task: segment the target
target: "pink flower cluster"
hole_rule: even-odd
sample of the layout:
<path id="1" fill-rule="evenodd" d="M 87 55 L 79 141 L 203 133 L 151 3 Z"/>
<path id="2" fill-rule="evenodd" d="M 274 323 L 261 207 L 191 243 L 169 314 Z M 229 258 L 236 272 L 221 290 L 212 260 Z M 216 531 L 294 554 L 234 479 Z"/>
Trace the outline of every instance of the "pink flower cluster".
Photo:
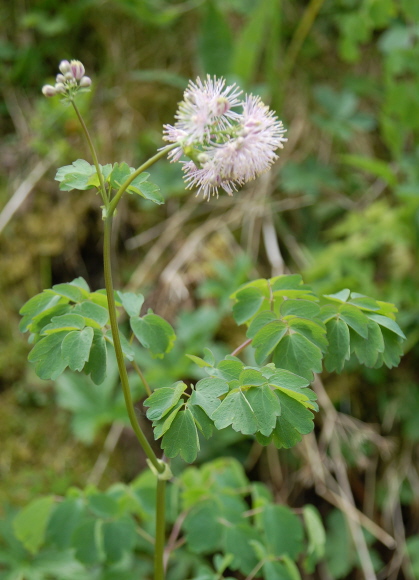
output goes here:
<path id="1" fill-rule="evenodd" d="M 81 89 L 88 90 L 91 85 L 91 78 L 85 75 L 85 69 L 83 64 L 77 60 L 70 60 L 72 61 L 62 60 L 59 66 L 60 74 L 57 75 L 55 85 L 44 85 L 41 92 L 47 97 L 52 97 L 59 94 L 71 98 Z"/>
<path id="2" fill-rule="evenodd" d="M 202 193 L 205 200 L 212 195 L 217 195 L 220 187 L 230 195 L 240 186 L 267 170 L 278 157 L 274 150 L 283 147 L 285 130 L 281 122 L 257 96 L 246 95 L 243 101 L 239 99 L 242 92 L 235 84 L 225 87 L 225 80 L 208 77 L 203 83 L 200 79 L 189 83 L 178 109 L 174 126 L 164 125 L 164 140 L 178 144 L 169 154 L 170 161 L 181 161 L 183 168 L 185 181 L 189 189 L 198 188 L 198 194 Z M 190 158 L 186 161 L 180 159 L 183 155 Z M 241 107 L 241 113 L 232 109 Z"/>

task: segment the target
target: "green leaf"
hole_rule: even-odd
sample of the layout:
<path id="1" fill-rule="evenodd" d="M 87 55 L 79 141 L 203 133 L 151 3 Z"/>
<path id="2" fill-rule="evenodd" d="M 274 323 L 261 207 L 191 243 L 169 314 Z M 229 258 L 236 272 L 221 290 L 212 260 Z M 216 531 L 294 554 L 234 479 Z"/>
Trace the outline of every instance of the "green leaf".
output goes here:
<path id="1" fill-rule="evenodd" d="M 287 316 L 284 320 L 289 326 L 291 330 L 300 334 L 305 337 L 318 347 L 321 351 L 325 351 L 328 345 L 328 341 L 326 335 L 326 328 L 320 320 L 314 321 L 293 316 Z"/>
<path id="2" fill-rule="evenodd" d="M 251 547 L 251 542 L 259 540 L 259 532 L 246 523 L 239 523 L 235 525 L 225 526 L 224 537 L 224 549 L 227 554 L 233 554 L 234 558 L 233 562 L 230 564 L 230 568 L 234 570 L 238 569 L 244 574 L 249 574 L 254 568 L 257 565 L 258 561 Z"/>
<path id="3" fill-rule="evenodd" d="M 383 353 L 385 349 L 383 335 L 378 324 L 371 320 L 368 326 L 368 339 L 363 339 L 357 334 L 351 331 L 351 350 L 354 351 L 360 363 L 368 367 L 373 367 L 376 363 L 379 353 Z"/>
<path id="4" fill-rule="evenodd" d="M 115 163 L 113 168 L 107 179 L 113 189 L 119 189 L 129 176 L 131 175 L 132 171 L 128 165 L 124 162 L 119 164 Z"/>
<path id="5" fill-rule="evenodd" d="M 280 311 L 283 316 L 291 315 L 309 319 L 311 319 L 319 316 L 320 312 L 320 307 L 315 303 L 310 301 L 304 300 L 286 300 L 281 304 Z"/>
<path id="6" fill-rule="evenodd" d="M 263 311 L 254 318 L 250 324 L 246 334 L 247 337 L 252 338 L 266 325 L 271 322 L 277 320 L 277 317 L 275 313 L 269 310 L 267 311 Z"/>
<path id="7" fill-rule="evenodd" d="M 405 340 L 406 338 L 403 332 L 395 321 L 388 317 L 377 314 L 368 314 L 368 318 L 379 324 L 381 326 L 387 329 L 396 334 Z"/>
<path id="8" fill-rule="evenodd" d="M 213 366 L 203 359 L 197 356 L 189 354 L 185 354 L 185 356 L 189 358 L 189 359 L 200 367 L 203 368 L 203 367 L 207 367 L 212 368 Z"/>
<path id="9" fill-rule="evenodd" d="M 223 528 L 219 520 L 221 515 L 219 501 L 208 499 L 196 505 L 188 512 L 182 527 L 185 531 L 185 537 L 188 548 L 192 551 L 199 554 L 212 553 L 217 550 L 221 546 L 223 535 Z"/>
<path id="10" fill-rule="evenodd" d="M 284 564 L 280 562 L 270 561 L 266 561 L 263 566 L 263 576 L 264 580 L 296 580 L 295 576 L 293 576 Z"/>
<path id="11" fill-rule="evenodd" d="M 54 380 L 63 373 L 68 364 L 62 356 L 61 349 L 62 342 L 69 333 L 66 331 L 59 331 L 59 332 L 51 334 L 37 342 L 28 357 L 29 362 L 34 362 L 37 375 L 42 379 L 50 379 Z"/>
<path id="12" fill-rule="evenodd" d="M 270 281 L 271 289 L 275 296 L 282 296 L 290 298 L 309 300 L 317 300 L 317 298 L 310 287 L 307 285 L 303 284 L 302 277 L 298 274 L 293 275 L 282 275 L 271 279 Z"/>
<path id="13" fill-rule="evenodd" d="M 259 330 L 252 340 L 252 345 L 255 349 L 255 359 L 258 365 L 262 364 L 278 345 L 288 331 L 288 327 L 283 321 L 276 320 L 269 323 Z"/>
<path id="14" fill-rule="evenodd" d="M 162 442 L 162 447 L 167 457 L 173 458 L 179 454 L 188 463 L 192 463 L 196 458 L 199 448 L 199 441 L 196 426 L 191 411 L 187 409 L 177 414 L 170 428 L 163 437 Z"/>
<path id="15" fill-rule="evenodd" d="M 328 295 L 324 295 L 324 298 L 337 302 L 342 302 L 346 303 L 350 295 L 350 290 L 348 289 L 344 289 L 336 293 Z"/>
<path id="16" fill-rule="evenodd" d="M 120 297 L 123 307 L 127 313 L 131 317 L 135 317 L 139 316 L 142 306 L 144 302 L 144 296 L 141 294 L 137 294 L 129 292 L 124 292 L 118 291 L 118 296 Z"/>
<path id="17" fill-rule="evenodd" d="M 272 438 L 273 442 L 278 449 L 283 448 L 288 449 L 294 446 L 302 440 L 302 436 L 288 421 L 281 417 L 277 422 L 276 426 L 273 432 L 273 436 Z"/>
<path id="18" fill-rule="evenodd" d="M 126 190 L 130 193 L 135 193 L 139 195 L 145 199 L 153 202 L 159 205 L 164 204 L 164 199 L 160 193 L 160 189 L 157 184 L 147 181 L 139 181 L 137 177 Z"/>
<path id="19" fill-rule="evenodd" d="M 213 377 L 209 378 L 201 379 L 196 385 L 190 398 L 190 405 L 196 405 L 202 408 L 210 418 L 220 404 L 219 397 L 228 392 L 229 388 L 228 383 L 222 379 Z"/>
<path id="20" fill-rule="evenodd" d="M 211 416 L 217 429 L 223 429 L 230 425 L 236 431 L 246 434 L 254 434 L 258 429 L 258 424 L 253 410 L 250 404 L 241 389 L 229 392 L 220 405 Z"/>
<path id="21" fill-rule="evenodd" d="M 89 359 L 90 350 L 92 345 L 94 333 L 93 328 L 87 327 L 80 331 L 73 331 L 67 334 L 67 336 L 63 339 L 61 348 L 63 361 L 68 365 L 71 370 L 77 371 L 81 371 L 86 363 Z"/>
<path id="22" fill-rule="evenodd" d="M 57 284 L 52 287 L 55 293 L 68 299 L 73 302 L 77 303 L 88 297 L 89 293 L 85 290 L 73 284 L 69 283 L 63 283 L 61 284 Z"/>
<path id="23" fill-rule="evenodd" d="M 25 332 L 30 329 L 32 321 L 38 316 L 49 311 L 58 305 L 64 305 L 68 303 L 68 301 L 56 294 L 51 290 L 46 290 L 28 300 L 20 310 L 20 314 L 24 317 L 20 323 L 19 328 L 20 332 Z"/>
<path id="24" fill-rule="evenodd" d="M 292 390 L 298 391 L 305 387 L 309 384 L 309 380 L 284 369 L 275 369 L 274 373 L 269 375 L 269 383 L 277 386 Z"/>
<path id="25" fill-rule="evenodd" d="M 241 386 L 260 386 L 266 384 L 267 380 L 265 376 L 259 371 L 254 369 L 246 369 L 241 372 L 238 380 Z"/>
<path id="26" fill-rule="evenodd" d="M 265 436 L 269 436 L 272 432 L 276 424 L 277 416 L 281 415 L 281 405 L 276 395 L 272 391 L 268 385 L 249 389 L 246 394 L 246 397 L 252 408 L 256 418 L 258 426 L 258 431 Z"/>
<path id="27" fill-rule="evenodd" d="M 298 375 L 307 378 L 310 382 L 313 377 L 312 372 L 321 372 L 322 368 L 322 354 L 319 348 L 302 335 L 296 333 L 290 335 L 286 334 L 274 351 L 273 360 L 277 367 L 284 368 Z"/>
<path id="28" fill-rule="evenodd" d="M 151 353 L 158 358 L 162 358 L 164 354 L 169 352 L 173 347 L 176 336 L 172 327 L 168 322 L 158 315 L 152 314 L 148 314 L 141 318 L 137 317 L 130 317 L 130 323 L 132 330 L 136 337 L 144 347 L 150 349 Z"/>
<path id="29" fill-rule="evenodd" d="M 73 548 L 75 548 L 75 557 L 81 562 L 87 565 L 93 565 L 99 563 L 101 556 L 101 552 L 99 547 L 102 537 L 101 530 L 102 522 L 99 520 L 93 519 L 89 519 L 78 526 L 74 532 L 72 542 Z"/>
<path id="30" fill-rule="evenodd" d="M 150 397 L 148 397 L 144 402 L 145 407 L 150 407 L 147 411 L 147 418 L 153 421 L 158 420 L 165 416 L 178 402 L 183 393 L 187 389 L 187 385 L 180 381 L 169 387 L 163 387 L 155 390 Z"/>
<path id="31" fill-rule="evenodd" d="M 89 301 L 84 301 L 74 307 L 73 312 L 79 314 L 85 318 L 86 325 L 91 326 L 94 328 L 99 329 L 106 325 L 109 319 L 109 313 L 107 309 L 93 302 Z"/>
<path id="32" fill-rule="evenodd" d="M 100 331 L 95 330 L 88 360 L 83 369 L 86 375 L 90 374 L 92 381 L 97 385 L 102 384 L 106 377 L 107 369 L 107 352 L 105 339 Z"/>
<path id="33" fill-rule="evenodd" d="M 350 327 L 361 336 L 366 339 L 368 335 L 368 317 L 360 310 L 356 307 L 350 304 L 343 304 L 338 310 L 340 318 Z"/>
<path id="34" fill-rule="evenodd" d="M 90 183 L 90 177 L 96 173 L 95 167 L 84 160 L 78 159 L 72 165 L 61 167 L 57 172 L 55 178 L 56 181 L 60 182 L 60 190 L 65 191 L 70 191 L 74 189 L 81 190 L 86 190 L 95 186 Z"/>
<path id="35" fill-rule="evenodd" d="M 115 521 L 105 521 L 102 526 L 103 540 L 103 547 L 106 557 L 107 562 L 113 563 L 120 561 L 126 552 L 131 552 L 136 542 L 137 536 L 136 526 L 134 522 L 130 517 L 126 516 Z"/>
<path id="36" fill-rule="evenodd" d="M 243 363 L 238 360 L 234 360 L 226 359 L 221 361 L 217 366 L 218 371 L 220 376 L 228 381 L 234 380 L 238 380 L 243 369 Z"/>
<path id="37" fill-rule="evenodd" d="M 171 426 L 177 414 L 184 405 L 184 401 L 182 399 L 178 401 L 175 407 L 170 410 L 165 416 L 157 420 L 153 421 L 153 425 L 154 439 L 156 440 L 163 436 L 166 432 Z"/>
<path id="38" fill-rule="evenodd" d="M 85 322 L 83 317 L 76 314 L 65 314 L 65 315 L 53 317 L 50 324 L 49 324 L 42 329 L 42 335 L 46 335 L 58 332 L 59 331 L 64 331 L 81 330 L 85 327 Z"/>
<path id="39" fill-rule="evenodd" d="M 368 297 L 361 294 L 352 292 L 351 295 L 351 300 L 348 302 L 354 305 L 363 310 L 370 311 L 377 311 L 381 309 L 377 302 L 373 299 Z"/>
<path id="40" fill-rule="evenodd" d="M 88 505 L 89 511 L 93 512 L 97 516 L 101 518 L 112 518 L 118 515 L 119 508 L 117 500 L 106 493 L 102 493 L 98 492 L 93 494 L 89 496 L 88 501 Z"/>
<path id="41" fill-rule="evenodd" d="M 201 406 L 193 405 L 189 402 L 188 406 L 194 418 L 195 423 L 200 431 L 207 440 L 212 436 L 214 424 L 208 416 L 202 409 Z"/>
<path id="42" fill-rule="evenodd" d="M 333 578 L 344 578 L 349 574 L 355 562 L 356 554 L 353 544 L 352 538 L 345 517 L 341 511 L 335 509 L 327 516 L 327 531 L 326 554 L 326 564 L 329 572 Z"/>
<path id="43" fill-rule="evenodd" d="M 401 338 L 394 333 L 385 328 L 381 328 L 381 332 L 384 340 L 385 348 L 383 355 L 383 362 L 388 368 L 392 368 L 398 366 L 400 362 L 400 359 L 403 354 L 403 342 Z"/>
<path id="44" fill-rule="evenodd" d="M 344 366 L 346 360 L 350 359 L 350 336 L 348 327 L 344 320 L 336 319 L 331 319 L 326 325 L 329 344 L 329 348 L 324 360 L 326 369 L 330 372 L 341 372 Z"/>
<path id="45" fill-rule="evenodd" d="M 313 429 L 313 414 L 302 404 L 283 392 L 277 390 L 276 394 L 280 401 L 281 405 L 281 417 L 278 422 L 280 422 L 284 419 L 290 423 L 300 434 L 309 434 Z"/>
<path id="46" fill-rule="evenodd" d="M 233 316 L 237 324 L 240 325 L 251 319 L 258 311 L 265 299 L 263 292 L 259 288 L 253 287 L 246 287 L 235 294 L 236 302 L 233 307 Z"/>
<path id="47" fill-rule="evenodd" d="M 78 277 L 71 281 L 69 284 L 77 287 L 82 290 L 83 294 L 86 298 L 88 297 L 88 293 L 90 293 L 90 289 L 89 286 L 83 277 Z"/>
<path id="48" fill-rule="evenodd" d="M 262 516 L 262 524 L 265 537 L 265 543 L 269 550 L 274 556 L 279 557 L 286 555 L 295 560 L 302 551 L 304 534 L 302 525 L 299 519 L 288 507 L 281 505 L 272 505 L 268 504 L 264 508 Z"/>
<path id="49" fill-rule="evenodd" d="M 38 552 L 44 542 L 48 521 L 54 504 L 54 500 L 53 496 L 42 497 L 31 502 L 20 511 L 13 521 L 13 527 L 16 537 L 20 540 L 27 550 L 33 554 Z"/>
<path id="50" fill-rule="evenodd" d="M 326 533 L 318 510 L 313 506 L 308 504 L 303 507 L 303 518 L 308 538 L 307 554 L 304 560 L 304 567 L 306 571 L 311 574 L 314 572 L 316 563 L 324 557 L 326 542 Z"/>
<path id="51" fill-rule="evenodd" d="M 72 535 L 75 529 L 80 523 L 84 508 L 83 501 L 79 498 L 68 498 L 58 504 L 55 508 L 49 520 L 46 532 L 46 539 L 62 551 L 69 548 L 71 544 Z"/>

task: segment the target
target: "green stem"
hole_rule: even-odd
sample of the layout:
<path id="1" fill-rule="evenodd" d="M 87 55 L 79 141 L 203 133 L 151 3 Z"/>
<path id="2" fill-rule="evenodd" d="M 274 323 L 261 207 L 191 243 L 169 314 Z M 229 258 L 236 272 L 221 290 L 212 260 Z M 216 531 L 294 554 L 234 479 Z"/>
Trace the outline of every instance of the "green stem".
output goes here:
<path id="1" fill-rule="evenodd" d="M 165 575 L 164 566 L 165 529 L 165 493 L 166 481 L 162 479 L 157 479 L 156 510 L 156 533 L 155 542 L 154 565 L 154 580 L 164 580 Z"/>
<path id="2" fill-rule="evenodd" d="M 138 423 L 133 403 L 123 354 L 121 344 L 118 327 L 111 268 L 111 241 L 112 217 L 109 215 L 105 221 L 104 236 L 104 269 L 105 281 L 108 303 L 111 328 L 113 340 L 119 371 L 125 402 L 129 418 L 133 429 L 146 455 L 156 470 L 161 474 L 164 470 L 164 464 L 158 460 L 156 456 Z"/>
<path id="3" fill-rule="evenodd" d="M 89 146 L 92 157 L 100 183 L 100 189 L 101 195 L 106 207 L 108 204 L 107 194 L 104 182 L 102 173 L 99 166 L 98 159 L 94 145 L 86 125 L 76 105 L 74 100 L 70 100 L 75 111 L 84 133 Z"/>
<path id="4" fill-rule="evenodd" d="M 155 155 L 148 160 L 129 176 L 126 180 L 121 186 L 110 203 L 108 207 L 108 216 L 112 216 L 122 196 L 129 186 L 134 180 L 137 176 L 150 167 L 156 162 L 167 154 L 171 150 L 179 145 L 175 143 L 166 147 L 160 151 Z"/>

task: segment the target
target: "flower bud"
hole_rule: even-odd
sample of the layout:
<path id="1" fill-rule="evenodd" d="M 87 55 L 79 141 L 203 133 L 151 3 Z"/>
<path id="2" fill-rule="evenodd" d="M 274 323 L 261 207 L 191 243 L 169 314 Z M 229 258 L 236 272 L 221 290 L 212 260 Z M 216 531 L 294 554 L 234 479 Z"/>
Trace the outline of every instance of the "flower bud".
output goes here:
<path id="1" fill-rule="evenodd" d="M 42 88 L 42 92 L 44 96 L 48 97 L 52 97 L 56 95 L 56 91 L 54 87 L 50 85 L 44 85 Z"/>
<path id="2" fill-rule="evenodd" d="M 66 88 L 64 84 L 62 83 L 56 83 L 55 86 L 55 92 L 58 93 L 62 93 L 62 94 L 66 92 Z"/>
<path id="3" fill-rule="evenodd" d="M 59 68 L 60 72 L 64 75 L 69 72 L 71 71 L 71 66 L 69 61 L 65 60 L 64 60 L 60 62 Z"/>
<path id="4" fill-rule="evenodd" d="M 80 61 L 76 60 L 72 60 L 70 63 L 71 71 L 75 79 L 79 80 L 84 76 L 85 70 L 85 69 L 83 65 Z"/>
<path id="5" fill-rule="evenodd" d="M 65 80 L 70 81 L 74 80 L 74 77 L 72 72 L 70 71 L 71 72 L 66 72 L 65 75 Z"/>
<path id="6" fill-rule="evenodd" d="M 65 78 L 62 74 L 58 74 L 56 77 L 56 82 L 59 83 L 64 83 L 66 79 Z"/>
<path id="7" fill-rule="evenodd" d="M 82 87 L 90 87 L 92 83 L 91 78 L 86 76 L 83 76 L 80 80 L 79 84 L 81 88 Z"/>

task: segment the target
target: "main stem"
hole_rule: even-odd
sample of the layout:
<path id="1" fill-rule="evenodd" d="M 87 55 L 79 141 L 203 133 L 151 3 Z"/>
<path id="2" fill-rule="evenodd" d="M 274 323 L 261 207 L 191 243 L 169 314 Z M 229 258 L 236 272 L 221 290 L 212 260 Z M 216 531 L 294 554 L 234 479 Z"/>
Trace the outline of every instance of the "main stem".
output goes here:
<path id="1" fill-rule="evenodd" d="M 99 180 L 100 184 L 100 190 L 103 201 L 106 207 L 108 203 L 107 193 L 104 182 L 102 173 L 100 169 L 98 160 L 95 148 L 86 125 L 82 116 L 78 109 L 76 104 L 73 99 L 71 102 L 82 128 L 89 146 L 92 157 Z"/>
<path id="2" fill-rule="evenodd" d="M 111 265 L 111 244 L 112 216 L 105 219 L 104 238 L 104 269 L 105 281 L 108 303 L 111 328 L 113 340 L 118 366 L 126 407 L 131 424 L 139 442 L 148 458 L 156 470 L 161 474 L 164 470 L 164 466 L 158 459 L 150 445 L 138 423 L 133 403 L 123 354 L 121 344 L 118 327 L 114 294 Z"/>
<path id="3" fill-rule="evenodd" d="M 164 580 L 165 575 L 164 566 L 165 529 L 165 498 L 166 480 L 161 479 L 157 479 L 156 502 L 156 534 L 155 541 L 154 564 L 154 580 Z"/>

